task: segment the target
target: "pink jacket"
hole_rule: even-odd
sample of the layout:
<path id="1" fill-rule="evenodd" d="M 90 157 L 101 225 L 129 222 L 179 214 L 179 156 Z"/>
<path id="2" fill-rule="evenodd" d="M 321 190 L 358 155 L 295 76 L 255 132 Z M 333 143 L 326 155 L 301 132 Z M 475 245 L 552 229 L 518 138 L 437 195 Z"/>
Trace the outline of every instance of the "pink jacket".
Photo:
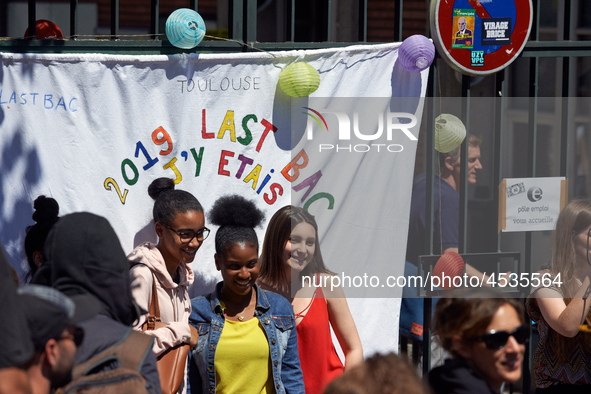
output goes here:
<path id="1" fill-rule="evenodd" d="M 145 332 L 155 337 L 153 348 L 154 352 L 157 356 L 169 348 L 185 342 L 189 342 L 191 335 L 188 321 L 191 310 L 191 304 L 187 288 L 194 282 L 194 275 L 190 265 L 181 262 L 178 268 L 179 272 L 179 284 L 175 283 L 166 269 L 164 260 L 160 252 L 154 244 L 147 242 L 136 247 L 128 256 L 131 265 L 130 276 L 132 294 L 139 307 L 149 312 L 152 293 L 152 271 L 156 278 L 156 284 L 161 321 L 169 324 L 165 327 L 151 331 Z M 141 331 L 141 326 L 147 321 L 148 313 L 141 316 L 134 326 L 136 330 Z"/>

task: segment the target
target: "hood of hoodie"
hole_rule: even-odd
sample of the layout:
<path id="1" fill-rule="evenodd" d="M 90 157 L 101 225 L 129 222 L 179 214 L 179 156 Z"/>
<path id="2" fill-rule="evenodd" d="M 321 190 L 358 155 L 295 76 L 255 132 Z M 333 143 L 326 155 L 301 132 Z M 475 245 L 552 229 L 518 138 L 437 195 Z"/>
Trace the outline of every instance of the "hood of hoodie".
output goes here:
<path id="1" fill-rule="evenodd" d="M 146 242 L 136 247 L 128 256 L 129 262 L 131 266 L 138 264 L 143 264 L 149 267 L 156 276 L 162 286 L 166 288 L 175 288 L 179 286 L 189 287 L 194 282 L 194 274 L 190 265 L 181 261 L 178 267 L 179 279 L 178 284 L 174 281 L 167 270 L 163 256 L 156 245 L 150 242 Z"/>
<path id="2" fill-rule="evenodd" d="M 478 371 L 471 367 L 467 361 L 461 358 L 455 359 L 446 359 L 444 364 L 429 371 L 428 378 L 429 383 L 435 393 L 446 393 L 469 394 L 477 393 L 482 394 L 498 394 L 490 386 L 482 375 Z"/>
<path id="3" fill-rule="evenodd" d="M 52 229 L 46 241 L 45 249 L 51 268 L 51 285 L 69 296 L 76 304 L 75 321 L 83 321 L 93 317 L 97 314 L 104 314 L 126 325 L 131 325 L 139 317 L 139 310 L 132 297 L 129 280 L 129 268 L 128 261 L 115 232 L 107 219 L 87 212 L 64 215 Z"/>
<path id="4" fill-rule="evenodd" d="M 21 367 L 30 361 L 35 354 L 32 340 L 25 316 L 20 308 L 16 292 L 17 286 L 10 271 L 10 264 L 4 251 L 4 247 L 0 243 L 0 301 L 0 313 L 3 318 L 2 324 L 0 326 L 0 369 L 4 368 Z"/>

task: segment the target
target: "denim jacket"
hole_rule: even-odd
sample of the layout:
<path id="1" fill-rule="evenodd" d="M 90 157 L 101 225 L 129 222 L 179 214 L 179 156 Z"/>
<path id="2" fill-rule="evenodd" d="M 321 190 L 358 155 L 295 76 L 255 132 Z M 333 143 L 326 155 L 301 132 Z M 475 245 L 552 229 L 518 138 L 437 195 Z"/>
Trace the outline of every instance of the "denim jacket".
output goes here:
<path id="1" fill-rule="evenodd" d="M 257 292 L 257 303 L 255 313 L 265 331 L 269 344 L 274 384 L 277 393 L 305 393 L 302 371 L 300 365 L 297 338 L 297 333 L 292 306 L 283 296 L 260 289 L 256 284 L 254 288 Z M 198 297 L 192 300 L 192 311 L 188 322 L 197 329 L 199 337 L 197 346 L 190 351 L 188 364 L 190 393 L 214 393 L 216 387 L 215 352 L 225 321 L 224 313 L 219 300 L 219 295 L 223 282 L 219 282 L 213 294 Z"/>

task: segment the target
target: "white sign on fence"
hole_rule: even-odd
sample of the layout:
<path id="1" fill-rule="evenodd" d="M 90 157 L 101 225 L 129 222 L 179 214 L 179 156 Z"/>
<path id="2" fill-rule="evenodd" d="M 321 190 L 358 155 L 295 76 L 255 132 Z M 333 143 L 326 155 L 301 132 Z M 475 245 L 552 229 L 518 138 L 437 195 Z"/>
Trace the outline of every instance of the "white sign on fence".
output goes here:
<path id="1" fill-rule="evenodd" d="M 562 207 L 564 206 L 566 189 L 564 177 L 544 177 L 542 178 L 507 178 L 502 181 L 499 190 L 500 195 L 499 211 L 500 229 L 505 232 L 553 230 Z"/>

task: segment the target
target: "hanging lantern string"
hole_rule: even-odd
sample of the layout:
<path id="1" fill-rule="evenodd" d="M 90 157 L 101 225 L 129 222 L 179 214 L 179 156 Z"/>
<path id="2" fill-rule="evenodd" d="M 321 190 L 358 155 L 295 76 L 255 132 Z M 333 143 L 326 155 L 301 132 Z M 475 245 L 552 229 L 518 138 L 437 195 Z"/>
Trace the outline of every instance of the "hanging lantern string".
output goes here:
<path id="1" fill-rule="evenodd" d="M 100 35 L 76 35 L 66 36 L 61 40 L 84 41 L 98 41 L 109 40 L 114 38 L 117 39 L 132 38 L 149 39 L 166 38 L 166 34 L 162 33 L 160 34 L 129 34 L 107 35 L 108 34 Z M 278 56 L 264 49 L 258 48 L 241 41 L 232 39 L 205 34 L 204 37 L 213 40 L 233 42 L 257 51 L 263 52 L 275 58 Z M 0 41 L 20 40 L 23 38 L 5 37 L 0 37 Z M 282 70 L 286 67 L 273 63 L 273 66 Z M 32 36 L 24 37 L 24 39 L 35 38 Z M 288 64 L 289 65 L 298 61 L 296 60 Z"/>
<path id="2" fill-rule="evenodd" d="M 61 40 L 84 41 L 102 41 L 104 40 L 132 38 L 141 39 L 165 39 L 166 35 L 163 33 L 158 34 L 124 34 L 110 35 L 106 34 L 100 35 L 76 35 L 66 36 Z M 264 49 L 255 47 L 244 42 L 232 39 L 205 34 L 204 37 L 213 40 L 233 42 L 257 51 L 263 52 L 275 58 L 278 58 L 275 54 Z M 0 37 L 0 41 L 22 40 L 24 38 L 7 37 Z M 273 66 L 283 70 L 285 67 L 273 64 Z M 25 37 L 24 39 L 34 38 L 33 36 Z M 297 60 L 288 64 L 288 65 L 297 62 Z"/>
<path id="3" fill-rule="evenodd" d="M 64 37 L 63 40 L 70 40 L 75 41 L 82 39 L 81 41 L 92 41 L 109 40 L 114 38 L 119 39 L 132 38 L 149 39 L 166 38 L 166 34 L 162 33 L 160 34 L 124 34 L 110 35 L 106 34 L 96 35 L 82 35 L 78 34 Z M 232 39 L 204 34 L 204 37 L 214 40 L 233 42 L 252 49 L 255 50 L 267 53 L 273 57 L 277 57 L 272 53 L 263 49 L 255 47 L 244 42 Z M 29 36 L 27 37 L 0 37 L 0 41 L 6 41 L 28 39 L 34 38 L 34 36 Z"/>
<path id="4" fill-rule="evenodd" d="M 116 39 L 135 38 L 151 40 L 151 39 L 166 38 L 164 33 L 158 34 L 124 34 L 110 35 L 106 34 L 98 35 L 97 34 L 91 35 L 81 35 L 81 34 L 66 36 L 62 39 L 52 39 L 55 40 L 90 41 L 98 41 Z M 274 58 L 279 58 L 275 54 L 264 49 L 255 47 L 244 42 L 232 39 L 205 34 L 204 37 L 213 40 L 233 42 L 257 51 L 263 52 L 268 54 Z M 30 36 L 28 37 L 0 37 L 0 41 L 12 41 L 33 38 L 35 37 Z M 343 55 L 338 58 L 346 59 L 350 57 L 349 55 Z M 281 69 L 286 68 L 278 65 L 272 64 L 276 67 Z M 297 59 L 288 64 L 288 65 L 302 60 Z M 320 73 L 328 71 L 323 69 Z"/>
<path id="5" fill-rule="evenodd" d="M 97 35 L 79 35 L 81 34 L 67 36 L 59 40 L 86 41 L 96 41 L 116 39 L 134 38 L 138 39 L 148 39 L 148 40 L 160 38 L 161 39 L 167 36 L 163 33 L 158 34 L 137 34 Z M 253 50 L 263 52 L 268 54 L 274 58 L 279 58 L 274 54 L 264 49 L 255 47 L 244 42 L 232 39 L 205 34 L 204 37 L 213 40 L 232 42 L 236 43 L 249 48 Z M 282 70 L 286 67 L 292 64 L 303 60 L 298 58 L 288 64 L 283 66 L 273 63 L 273 66 Z M 22 40 L 24 38 L 18 37 L 0 37 L 0 41 Z M 343 55 L 339 58 L 345 59 L 349 58 L 349 55 Z M 330 70 L 318 70 L 319 74 Z M 29 37 L 24 37 L 25 39 L 34 38 L 31 36 Z M 439 80 L 438 83 L 442 83 Z"/>

